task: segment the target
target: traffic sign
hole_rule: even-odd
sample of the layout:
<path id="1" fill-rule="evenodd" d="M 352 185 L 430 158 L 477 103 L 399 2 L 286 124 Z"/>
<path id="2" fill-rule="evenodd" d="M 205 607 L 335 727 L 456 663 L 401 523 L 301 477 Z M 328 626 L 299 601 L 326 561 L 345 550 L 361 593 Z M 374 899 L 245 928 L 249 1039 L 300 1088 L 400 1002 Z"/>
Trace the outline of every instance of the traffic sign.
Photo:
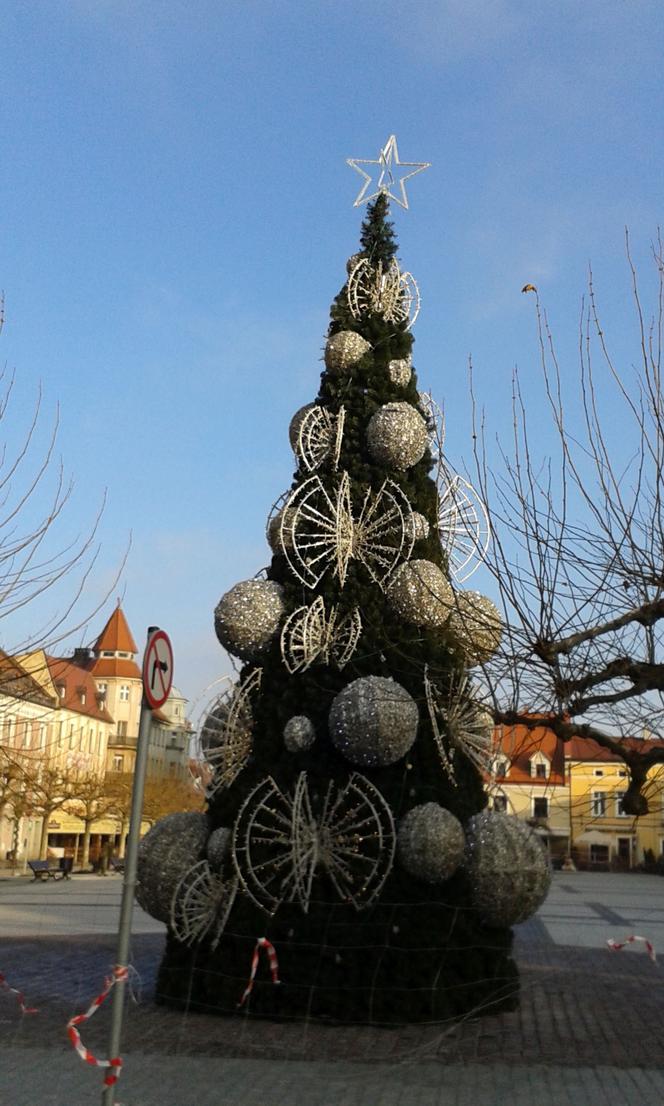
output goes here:
<path id="1" fill-rule="evenodd" d="M 167 699 L 171 689 L 173 678 L 173 654 L 170 640 L 166 632 L 155 627 L 149 634 L 143 661 L 143 688 L 149 705 L 154 709 L 161 707 Z"/>

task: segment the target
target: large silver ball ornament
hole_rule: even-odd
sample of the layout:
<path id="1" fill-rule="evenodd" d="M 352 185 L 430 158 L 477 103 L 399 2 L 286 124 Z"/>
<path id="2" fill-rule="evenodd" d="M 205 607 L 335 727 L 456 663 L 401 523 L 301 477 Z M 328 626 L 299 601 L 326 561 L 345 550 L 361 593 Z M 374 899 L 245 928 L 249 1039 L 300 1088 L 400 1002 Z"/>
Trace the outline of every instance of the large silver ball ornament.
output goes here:
<path id="1" fill-rule="evenodd" d="M 246 660 L 255 659 L 270 643 L 277 631 L 285 610 L 282 586 L 273 581 L 252 579 L 237 584 L 222 597 L 214 612 L 215 629 L 219 642 L 231 653 Z"/>
<path id="2" fill-rule="evenodd" d="M 296 411 L 290 422 L 288 431 L 291 448 L 296 452 L 298 443 L 300 430 L 303 422 L 308 413 L 317 405 L 313 402 L 303 406 Z"/>
<path id="3" fill-rule="evenodd" d="M 423 559 L 406 561 L 396 570 L 387 589 L 387 598 L 392 608 L 406 621 L 420 626 L 437 627 L 443 626 L 450 614 L 454 599 L 452 587 L 439 567 L 432 562 Z"/>
<path id="4" fill-rule="evenodd" d="M 438 883 L 447 880 L 463 862 L 466 842 L 461 822 L 450 812 L 434 802 L 428 802 L 411 810 L 400 823 L 397 843 L 399 860 L 404 869 L 417 878 L 430 883 Z"/>
<path id="5" fill-rule="evenodd" d="M 500 927 L 508 927 L 523 921 L 533 915 L 547 895 L 551 880 L 551 869 L 543 847 L 532 830 L 515 816 L 484 810 L 470 819 L 466 826 L 467 845 L 464 863 L 468 873 L 473 903 L 486 925 Z"/>
<path id="6" fill-rule="evenodd" d="M 357 679 L 345 687 L 335 698 L 330 709 L 328 723 L 331 739 L 336 748 L 353 764 L 369 767 L 386 766 L 397 762 L 407 753 L 415 741 L 419 719 L 418 707 L 406 689 L 390 678 L 370 676 Z"/>
<path id="7" fill-rule="evenodd" d="M 371 345 L 360 335 L 353 331 L 340 331 L 329 338 L 326 344 L 324 356 L 325 364 L 328 370 L 341 373 L 346 372 L 359 362 L 371 349 Z"/>
<path id="8" fill-rule="evenodd" d="M 406 387 L 412 378 L 412 367 L 410 358 L 403 359 L 394 359 L 389 362 L 388 367 L 388 377 L 391 383 L 398 387 Z"/>
<path id="9" fill-rule="evenodd" d="M 485 663 L 496 651 L 500 645 L 502 634 L 502 626 L 499 612 L 491 600 L 476 591 L 456 592 L 448 627 L 460 643 L 470 666 Z"/>
<path id="10" fill-rule="evenodd" d="M 316 736 L 316 732 L 313 724 L 307 716 L 301 715 L 293 717 L 287 722 L 283 732 L 285 748 L 290 752 L 295 752 L 306 751 L 315 742 Z"/>
<path id="11" fill-rule="evenodd" d="M 224 861 L 229 851 L 232 832 L 230 828 L 220 827 L 212 832 L 207 840 L 206 849 L 206 856 L 211 868 L 215 871 L 220 871 Z"/>
<path id="12" fill-rule="evenodd" d="M 188 870 L 200 859 L 208 837 L 209 827 L 207 818 L 204 814 L 196 812 L 183 812 L 168 815 L 156 822 L 141 840 L 138 848 L 136 899 L 141 907 L 154 918 L 164 922 L 169 922 L 171 903 L 176 887 Z"/>
<path id="13" fill-rule="evenodd" d="M 367 429 L 367 443 L 370 452 L 375 461 L 384 466 L 397 471 L 405 471 L 422 459 L 428 445 L 428 435 L 425 422 L 420 414 L 409 402 L 393 402 L 381 406 L 370 419 Z"/>

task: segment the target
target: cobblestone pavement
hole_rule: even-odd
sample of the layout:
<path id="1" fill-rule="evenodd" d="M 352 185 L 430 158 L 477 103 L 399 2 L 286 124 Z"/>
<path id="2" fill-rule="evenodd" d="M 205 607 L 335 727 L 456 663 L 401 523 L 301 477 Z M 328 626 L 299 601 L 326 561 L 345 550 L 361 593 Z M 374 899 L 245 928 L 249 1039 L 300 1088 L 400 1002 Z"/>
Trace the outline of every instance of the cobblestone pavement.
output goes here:
<path id="1" fill-rule="evenodd" d="M 521 1009 L 447 1025 L 387 1028 L 285 1024 L 178 1012 L 152 1003 L 154 980 L 163 944 L 162 932 L 139 932 L 133 938 L 132 959 L 142 981 L 142 1002 L 127 1006 L 122 1052 L 126 1063 L 117 1100 L 129 1106 L 288 1106 L 296 1094 L 301 1106 L 365 1106 L 485 1104 L 574 1102 L 580 1106 L 661 1106 L 664 1102 L 664 979 L 660 968 L 638 947 L 610 954 L 604 941 L 638 931 L 656 942 L 664 921 L 664 881 L 637 877 L 579 877 L 577 882 L 558 879 L 549 902 L 536 917 L 518 929 L 515 950 L 521 973 Z M 87 1008 L 113 961 L 115 939 L 110 931 L 63 936 L 6 937 L 0 941 L 0 970 L 40 1013 L 21 1018 L 12 995 L 0 995 L 0 1104 L 6 1106 L 82 1106 L 98 1097 L 102 1077 L 76 1059 L 63 1031 L 68 1017 Z M 104 1057 L 109 1023 L 104 1008 L 83 1028 L 86 1046 Z M 0 933 L 4 903 L 25 896 L 25 888 L 0 886 Z M 555 942 L 574 935 L 579 928 L 586 947 Z M 604 891 L 609 879 L 623 880 Z"/>

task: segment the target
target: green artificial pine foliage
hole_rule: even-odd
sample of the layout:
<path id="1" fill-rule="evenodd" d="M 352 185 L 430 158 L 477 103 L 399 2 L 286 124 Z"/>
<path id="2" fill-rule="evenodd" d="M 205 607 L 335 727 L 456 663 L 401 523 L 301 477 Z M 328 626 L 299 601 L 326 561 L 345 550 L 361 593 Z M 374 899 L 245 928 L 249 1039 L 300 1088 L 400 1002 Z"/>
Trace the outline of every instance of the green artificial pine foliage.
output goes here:
<path id="1" fill-rule="evenodd" d="M 224 929 L 216 942 L 207 937 L 188 946 L 170 932 L 158 980 L 158 1000 L 181 1007 L 234 1014 L 246 986 L 257 938 L 266 936 L 278 954 L 281 984 L 275 987 L 263 963 L 243 1012 L 265 1017 L 316 1018 L 345 1022 L 397 1023 L 438 1020 L 515 1004 L 517 988 L 509 928 L 485 926 L 472 905 L 469 883 L 462 864 L 443 882 L 428 882 L 409 873 L 396 855 L 380 893 L 367 905 L 343 899 L 322 862 L 316 866 L 307 911 L 295 895 L 270 910 L 261 909 L 242 888 L 244 855 L 240 833 L 235 844 L 242 882 Z M 278 632 L 258 659 L 243 666 L 240 681 L 262 667 L 261 689 L 252 697 L 251 753 L 233 782 L 213 792 L 208 807 L 209 830 L 238 826 L 251 807 L 253 791 L 269 778 L 290 804 L 304 772 L 313 818 L 320 819 L 329 785 L 342 790 L 356 772 L 381 794 L 397 826 L 409 811 L 424 803 L 437 803 L 464 824 L 487 804 L 483 783 L 471 760 L 456 756 L 454 781 L 444 772 L 427 711 L 423 681 L 424 669 L 445 690 L 465 671 L 462 648 L 445 626 L 429 628 L 406 623 L 391 607 L 385 592 L 360 557 L 351 556 L 343 586 L 332 560 L 320 580 L 310 587 L 295 575 L 287 552 L 276 550 L 267 578 L 282 587 L 286 617 L 319 599 L 342 620 L 358 609 L 363 623 L 359 643 L 342 669 L 329 652 L 304 669 L 291 673 L 285 664 Z M 429 536 L 415 541 L 410 558 L 429 560 L 446 572 L 446 561 L 437 532 L 438 501 L 429 449 L 418 462 L 400 471 L 389 470 L 372 456 L 367 444 L 367 424 L 386 403 L 406 403 L 422 412 L 415 371 L 407 385 L 394 385 L 387 370 L 391 360 L 410 358 L 413 340 L 405 322 L 391 323 L 376 311 L 355 319 L 348 307 L 345 285 L 333 303 L 328 338 L 346 330 L 361 335 L 371 347 L 347 372 L 324 368 L 316 401 L 333 419 L 346 414 L 337 465 L 325 460 L 313 473 L 300 463 L 290 493 L 317 478 L 323 490 L 315 501 L 316 509 L 325 510 L 325 495 L 334 502 L 343 472 L 348 474 L 353 516 L 357 518 L 366 495 L 376 495 L 388 479 L 429 524 Z M 353 681 L 365 676 L 391 678 L 413 698 L 419 713 L 417 736 L 409 751 L 392 763 L 361 766 L 350 762 L 332 742 L 328 722 L 333 699 Z M 383 193 L 369 207 L 361 232 L 362 251 L 373 265 L 389 265 L 398 249 Z M 264 845 L 261 873 L 277 887 L 279 871 L 287 879 L 293 855 L 285 819 L 283 830 L 287 843 L 278 855 Z M 316 739 L 310 747 L 293 753 L 285 746 L 284 729 L 291 719 L 304 716 L 312 724 Z M 348 844 L 347 864 L 361 884 L 361 865 L 352 850 L 362 849 L 361 828 Z M 221 874 L 231 882 L 236 870 L 228 854 Z"/>

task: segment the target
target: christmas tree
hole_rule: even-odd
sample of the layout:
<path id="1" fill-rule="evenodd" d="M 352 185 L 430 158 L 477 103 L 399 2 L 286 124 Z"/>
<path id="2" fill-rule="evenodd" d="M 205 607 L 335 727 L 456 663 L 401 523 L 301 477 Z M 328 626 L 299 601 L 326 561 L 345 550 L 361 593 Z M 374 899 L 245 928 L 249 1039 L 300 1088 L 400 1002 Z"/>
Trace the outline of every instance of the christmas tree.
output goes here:
<path id="1" fill-rule="evenodd" d="M 267 537 L 274 556 L 264 574 L 231 587 L 214 611 L 218 639 L 243 664 L 237 684 L 212 706 L 200 735 L 211 773 L 207 814 L 187 813 L 162 819 L 141 843 L 138 901 L 170 927 L 157 987 L 160 1001 L 200 1010 L 279 1017 L 386 1023 L 443 1019 L 515 1002 L 518 989 L 510 926 L 535 911 L 547 890 L 549 875 L 542 848 L 526 827 L 506 815 L 487 811 L 482 769 L 491 763 L 492 719 L 479 701 L 468 671 L 492 654 L 500 639 L 500 621 L 490 600 L 454 585 L 450 541 L 441 542 L 441 489 L 431 470 L 450 474 L 437 450 L 434 409 L 417 390 L 410 327 L 420 302 L 416 284 L 399 266 L 386 186 L 381 186 L 367 209 L 358 252 L 347 261 L 347 281 L 333 303 L 318 396 L 293 416 L 289 432 L 298 465 L 293 483 L 268 519 Z"/>

